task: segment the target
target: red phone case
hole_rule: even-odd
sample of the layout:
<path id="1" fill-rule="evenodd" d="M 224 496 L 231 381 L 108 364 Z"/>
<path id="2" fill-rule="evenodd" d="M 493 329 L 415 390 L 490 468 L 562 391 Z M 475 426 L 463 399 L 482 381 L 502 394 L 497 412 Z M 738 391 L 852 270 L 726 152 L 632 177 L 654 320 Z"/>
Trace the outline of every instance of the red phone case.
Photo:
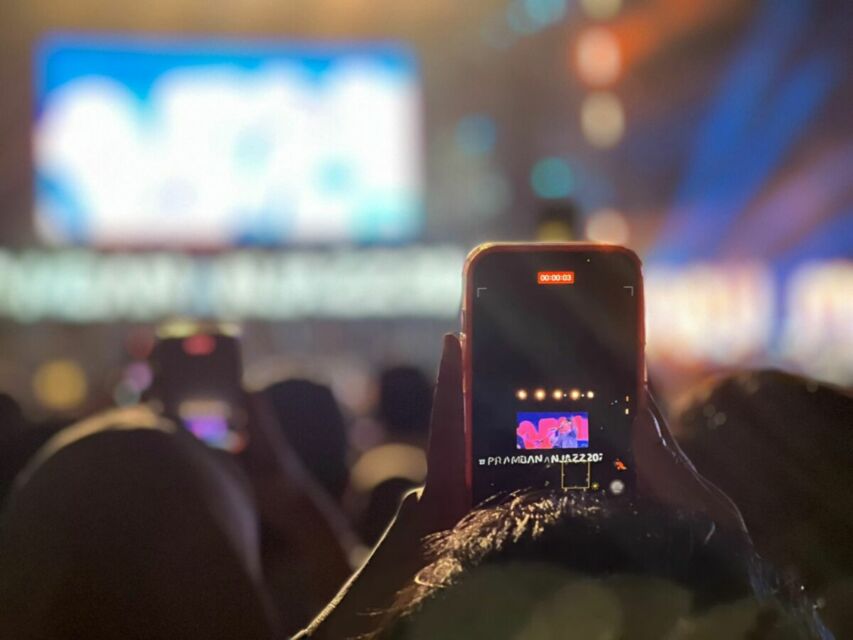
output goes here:
<path id="1" fill-rule="evenodd" d="M 466 483 L 470 501 L 473 480 L 472 445 L 473 438 L 471 420 L 472 405 L 471 388 L 472 371 L 471 344 L 468 337 L 472 335 L 471 315 L 470 311 L 473 306 L 473 270 L 479 260 L 486 255 L 507 252 L 580 252 L 622 253 L 634 262 L 640 275 L 638 289 L 636 293 L 639 314 L 638 318 L 644 318 L 644 298 L 642 274 L 642 262 L 635 252 L 622 246 L 577 242 L 565 243 L 487 243 L 479 245 L 469 252 L 463 267 L 463 277 L 464 285 L 461 322 L 462 326 L 464 415 L 464 423 L 466 450 Z M 643 392 L 646 377 L 645 360 L 645 323 L 641 321 L 638 325 L 638 371 L 641 372 L 637 390 L 638 406 L 642 406 L 645 396 Z"/>

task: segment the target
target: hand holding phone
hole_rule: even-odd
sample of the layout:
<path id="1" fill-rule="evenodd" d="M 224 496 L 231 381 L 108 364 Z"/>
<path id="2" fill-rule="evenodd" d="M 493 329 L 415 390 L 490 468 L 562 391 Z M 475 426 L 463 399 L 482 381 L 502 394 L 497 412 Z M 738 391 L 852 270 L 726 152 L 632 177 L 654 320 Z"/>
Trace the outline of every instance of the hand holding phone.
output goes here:
<path id="1" fill-rule="evenodd" d="M 450 528 L 471 509 L 470 496 L 466 481 L 466 469 L 469 458 L 464 443 L 463 346 L 456 336 L 447 334 L 444 340 L 432 414 L 428 452 L 428 474 L 422 494 L 411 510 L 417 512 L 417 520 L 423 523 L 421 534 Z M 674 440 L 664 416 L 656 408 L 655 402 L 644 388 L 640 404 L 643 408 L 631 421 L 631 447 L 634 453 L 636 492 L 644 500 L 670 508 L 704 513 L 720 526 L 733 530 L 742 530 L 744 526 L 738 509 L 718 488 L 701 476 Z"/>
<path id="2" fill-rule="evenodd" d="M 248 416 L 242 381 L 242 364 L 238 337 L 211 328 L 199 329 L 179 335 L 174 333 L 161 336 L 152 353 L 153 384 L 149 394 L 151 400 L 159 404 L 162 413 L 180 424 L 207 445 L 236 454 L 245 447 L 248 436 L 246 425 Z"/>
<path id="3" fill-rule="evenodd" d="M 425 486 L 420 493 L 414 491 L 405 498 L 395 519 L 365 565 L 340 592 L 335 606 L 325 612 L 311 628 L 320 637 L 352 637 L 374 632 L 384 619 L 380 616 L 365 616 L 365 612 L 386 610 L 399 592 L 425 564 L 427 557 L 423 542 L 426 535 L 454 527 L 471 509 L 470 483 L 466 482 L 466 466 L 470 470 L 470 449 L 466 447 L 464 406 L 467 395 L 463 392 L 463 346 L 456 336 L 448 334 L 444 338 L 442 355 L 434 399 L 427 456 L 428 470 Z M 743 530 L 742 520 L 736 508 L 713 485 L 702 479 L 675 444 L 662 417 L 655 416 L 652 402 L 644 397 L 639 404 L 644 408 L 634 417 L 631 446 L 635 454 L 637 493 L 664 506 L 706 513 L 718 525 L 728 529 Z"/>

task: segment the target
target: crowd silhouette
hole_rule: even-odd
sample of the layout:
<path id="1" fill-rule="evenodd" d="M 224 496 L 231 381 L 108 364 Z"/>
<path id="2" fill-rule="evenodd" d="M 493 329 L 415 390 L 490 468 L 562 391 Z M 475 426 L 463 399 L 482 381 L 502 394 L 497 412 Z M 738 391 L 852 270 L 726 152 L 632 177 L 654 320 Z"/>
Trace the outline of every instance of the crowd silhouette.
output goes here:
<path id="1" fill-rule="evenodd" d="M 632 504 L 612 502 L 592 494 L 540 489 L 497 495 L 471 510 L 465 499 L 461 349 L 458 338 L 447 335 L 436 385 L 418 369 L 404 365 L 379 372 L 376 418 L 383 437 L 366 451 L 354 451 L 347 418 L 328 386 L 306 379 L 287 379 L 242 396 L 248 439 L 244 449 L 233 452 L 206 445 L 154 401 L 105 411 L 62 428 L 29 424 L 11 395 L 1 395 L 0 638 L 386 638 L 414 640 L 432 638 L 842 638 L 851 636 L 853 503 L 846 488 L 853 401 L 844 390 L 776 371 L 742 372 L 697 388 L 671 425 L 652 399 L 635 425 L 639 492 Z"/>

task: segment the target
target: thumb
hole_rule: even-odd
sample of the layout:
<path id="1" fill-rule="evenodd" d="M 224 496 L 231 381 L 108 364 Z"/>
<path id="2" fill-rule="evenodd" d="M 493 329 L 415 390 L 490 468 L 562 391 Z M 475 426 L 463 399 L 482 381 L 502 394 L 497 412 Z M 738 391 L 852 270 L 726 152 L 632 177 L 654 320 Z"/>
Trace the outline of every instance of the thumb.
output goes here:
<path id="1" fill-rule="evenodd" d="M 455 335 L 447 334 L 444 338 L 443 352 L 434 396 L 427 456 L 428 466 L 427 477 L 422 499 L 426 506 L 434 507 L 441 512 L 443 522 L 452 526 L 467 510 L 465 475 L 465 453 L 462 348 L 459 340 Z"/>

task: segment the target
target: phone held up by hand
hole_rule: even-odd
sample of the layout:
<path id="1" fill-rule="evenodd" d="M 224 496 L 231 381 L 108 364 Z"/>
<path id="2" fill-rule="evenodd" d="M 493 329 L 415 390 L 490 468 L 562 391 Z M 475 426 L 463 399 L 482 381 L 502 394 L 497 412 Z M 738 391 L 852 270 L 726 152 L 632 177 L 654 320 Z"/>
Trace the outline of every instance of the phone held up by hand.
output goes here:
<path id="1" fill-rule="evenodd" d="M 594 492 L 613 497 L 630 497 L 635 490 L 636 472 L 632 450 L 632 423 L 642 404 L 645 373 L 643 285 L 640 259 L 631 251 L 620 246 L 585 244 L 497 244 L 482 245 L 471 252 L 465 264 L 463 305 L 465 416 L 468 484 L 474 506 L 492 496 L 517 489 L 548 488 Z"/>
<path id="2" fill-rule="evenodd" d="M 174 420 L 210 447 L 236 453 L 244 449 L 248 441 L 245 395 L 242 384 L 242 363 L 239 339 L 235 334 L 224 331 L 217 326 L 195 328 L 183 333 L 166 326 L 151 355 L 153 382 L 148 399 L 157 403 L 163 414 Z"/>

